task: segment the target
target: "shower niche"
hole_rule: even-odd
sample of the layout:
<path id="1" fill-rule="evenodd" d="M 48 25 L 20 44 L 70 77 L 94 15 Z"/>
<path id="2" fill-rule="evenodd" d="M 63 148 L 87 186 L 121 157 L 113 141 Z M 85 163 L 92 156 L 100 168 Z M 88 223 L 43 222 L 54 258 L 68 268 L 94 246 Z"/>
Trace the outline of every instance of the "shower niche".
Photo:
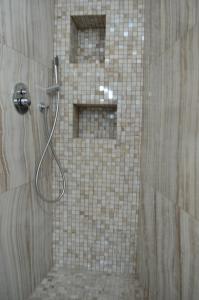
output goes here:
<path id="1" fill-rule="evenodd" d="M 73 107 L 73 137 L 75 138 L 106 139 L 116 139 L 117 135 L 117 105 L 113 104 L 94 105 L 74 104 Z"/>
<path id="2" fill-rule="evenodd" d="M 105 59 L 105 43 L 106 21 L 106 15 L 81 15 L 79 16 L 71 16 L 70 37 L 70 63 L 98 63 L 103 64 Z"/>

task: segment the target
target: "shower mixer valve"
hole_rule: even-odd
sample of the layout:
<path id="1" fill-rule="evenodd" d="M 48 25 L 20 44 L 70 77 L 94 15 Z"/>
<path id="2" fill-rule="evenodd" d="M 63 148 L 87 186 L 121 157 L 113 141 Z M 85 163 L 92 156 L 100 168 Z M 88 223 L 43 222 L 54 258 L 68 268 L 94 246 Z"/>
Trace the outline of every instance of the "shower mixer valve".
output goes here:
<path id="1" fill-rule="evenodd" d="M 24 114 L 29 110 L 29 106 L 31 105 L 30 95 L 27 86 L 23 83 L 18 83 L 15 85 L 13 97 L 13 102 L 16 109 L 20 114 Z"/>

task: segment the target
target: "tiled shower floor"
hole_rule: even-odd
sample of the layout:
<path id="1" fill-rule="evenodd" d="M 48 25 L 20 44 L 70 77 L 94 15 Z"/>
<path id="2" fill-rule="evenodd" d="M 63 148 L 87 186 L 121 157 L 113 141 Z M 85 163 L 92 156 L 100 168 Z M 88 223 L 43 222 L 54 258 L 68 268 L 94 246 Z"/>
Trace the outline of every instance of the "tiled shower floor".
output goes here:
<path id="1" fill-rule="evenodd" d="M 96 272 L 92 272 L 88 271 L 83 268 L 60 268 L 58 269 L 54 268 L 42 282 L 37 288 L 34 293 L 29 299 L 30 300 L 90 300 L 145 300 L 141 289 L 138 285 L 137 281 L 133 281 L 124 276 L 112 275 Z"/>

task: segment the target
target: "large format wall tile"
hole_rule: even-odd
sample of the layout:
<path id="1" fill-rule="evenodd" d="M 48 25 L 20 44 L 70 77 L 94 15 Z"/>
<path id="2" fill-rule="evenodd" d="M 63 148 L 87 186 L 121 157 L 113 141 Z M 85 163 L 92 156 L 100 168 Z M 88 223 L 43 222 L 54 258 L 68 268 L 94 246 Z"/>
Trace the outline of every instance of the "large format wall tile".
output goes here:
<path id="1" fill-rule="evenodd" d="M 159 0 L 161 1 L 153 0 L 147 0 L 145 4 L 146 9 L 145 10 L 145 34 L 146 40 L 145 47 L 145 56 L 151 58 L 149 59 L 153 61 L 157 59 L 157 57 L 172 47 L 175 43 L 179 39 L 186 35 L 187 31 L 193 27 L 199 20 L 199 5 L 197 0 Z"/>
<path id="2" fill-rule="evenodd" d="M 156 159 L 158 154 L 159 133 L 156 129 L 159 121 L 160 115 L 159 104 L 161 97 L 161 90 L 156 87 L 161 85 L 162 71 L 161 65 L 161 61 L 158 61 L 152 65 L 149 65 L 145 73 L 145 86 L 148 85 L 145 89 L 145 97 L 146 99 L 145 104 L 143 107 L 143 126 L 145 129 L 142 135 L 142 144 L 141 142 L 142 156 L 141 163 L 143 167 L 141 170 L 141 176 L 143 181 L 149 185 L 154 186 L 156 181 L 157 175 L 157 170 Z M 156 72 L 160 75 L 156 79 L 149 74 L 154 74 L 152 73 Z M 155 114 L 156 118 L 152 117 L 152 110 Z"/>
<path id="3" fill-rule="evenodd" d="M 26 299 L 30 293 L 48 271 L 51 264 L 52 255 L 51 250 L 52 228 L 51 226 L 52 222 L 51 217 L 46 215 L 38 204 L 38 199 L 32 182 L 1 194 L 0 199 L 0 261 L 1 265 L 0 288 L 0 298 L 5 300 L 18 299 Z"/>
<path id="4" fill-rule="evenodd" d="M 0 24 L 1 22 L 0 31 L 0 36 L 6 45 L 22 53 L 30 58 L 34 58 L 34 60 L 43 64 L 49 66 L 53 56 L 53 30 L 54 4 L 54 0 L 22 0 L 18 1 L 14 0 L 0 0 Z"/>
<path id="5" fill-rule="evenodd" d="M 180 3 L 179 7 L 180 11 L 180 36 L 182 37 L 186 35 L 187 31 L 197 24 L 199 20 L 199 4 L 198 0 L 185 0 L 178 2 Z"/>
<path id="6" fill-rule="evenodd" d="M 145 103 L 143 109 L 143 123 L 144 131 L 142 137 L 142 159 L 141 163 L 142 167 L 141 172 L 143 181 L 152 186 L 157 188 L 166 198 L 176 202 L 177 184 L 177 164 L 178 162 L 177 157 L 178 151 L 179 113 L 180 91 L 180 43 L 178 42 L 173 49 L 167 51 L 164 55 L 159 57 L 152 63 L 148 65 L 145 74 Z M 157 73 L 157 77 L 153 75 Z"/>
<path id="7" fill-rule="evenodd" d="M 179 249 L 180 245 L 179 210 L 171 201 L 169 201 L 159 193 L 157 193 L 156 198 L 156 229 L 157 255 L 157 278 L 155 284 L 157 287 L 157 300 L 181 300 L 180 295 L 180 253 Z"/>
<path id="8" fill-rule="evenodd" d="M 160 85 L 156 85 L 155 89 L 161 90 L 161 98 L 156 99 L 157 109 L 158 113 L 154 115 L 157 119 L 155 131 L 156 131 L 158 136 L 157 141 L 157 152 L 158 154 L 155 159 L 157 169 L 153 169 L 156 176 L 156 182 L 155 184 L 158 191 L 168 199 L 171 201 L 176 202 L 178 169 L 177 167 L 179 126 L 179 114 L 180 92 L 180 43 L 176 42 L 174 47 L 157 59 L 159 63 L 161 60 L 162 72 L 162 80 Z M 157 78 L 153 75 L 160 73 L 152 73 L 151 76 Z M 151 110 L 151 119 L 154 113 Z"/>
<path id="9" fill-rule="evenodd" d="M 0 98 L 1 116 L 0 120 L 1 124 L 1 150 L 2 148 L 0 160 L 2 165 L 0 190 L 4 191 L 23 184 L 34 178 L 35 172 L 35 167 L 40 157 L 46 141 L 44 131 L 44 115 L 39 111 L 38 104 L 41 102 L 47 103 L 46 88 L 48 85 L 49 69 L 29 59 L 4 45 L 0 62 Z M 30 112 L 23 116 L 17 113 L 12 102 L 12 95 L 14 87 L 17 82 L 22 82 L 26 83 L 29 89 L 32 103 L 31 105 Z M 45 170 L 49 173 L 49 168 Z M 50 166 L 48 163 L 45 167 Z"/>
<path id="10" fill-rule="evenodd" d="M 2 20 L 3 22 L 2 16 L 3 18 L 2 11 L 2 5 L 0 5 L 0 44 L 3 43 L 3 23 Z"/>
<path id="11" fill-rule="evenodd" d="M 4 191 L 23 184 L 29 181 L 30 175 L 33 169 L 34 159 L 34 146 L 30 113 L 22 116 L 17 113 L 12 102 L 12 93 L 16 82 L 23 81 L 29 85 L 29 63 L 27 58 L 23 57 L 16 52 L 5 46 L 3 47 L 0 64 L 0 88 L 1 92 L 0 95 L 1 117 L 1 127 L 2 131 L 1 138 L 1 164 L 3 167 L 1 177 L 2 178 L 1 191 Z"/>
<path id="12" fill-rule="evenodd" d="M 145 185 L 144 190 L 142 188 L 142 203 L 140 207 L 140 229 L 139 234 L 142 234 L 138 238 L 138 259 L 137 263 L 139 279 L 147 292 L 150 300 L 168 300 L 166 299 L 175 300 L 180 299 L 180 250 L 179 210 L 176 205 L 169 201 L 159 193 L 155 193 L 150 186 Z"/>
<path id="13" fill-rule="evenodd" d="M 199 71 L 198 67 L 199 59 L 199 39 L 198 35 L 199 27 L 198 23 L 193 29 L 189 31 L 185 38 L 182 39 L 181 44 L 181 86 L 180 119 L 179 128 L 180 132 L 179 139 L 179 155 L 178 159 L 179 171 L 179 202 L 181 207 L 186 211 L 199 220 L 199 203 L 198 199 L 199 191 L 199 187 L 198 183 L 199 179 L 199 121 L 198 123 L 199 115 L 198 103 L 199 87 L 198 83 L 199 81 Z"/>
<path id="14" fill-rule="evenodd" d="M 182 264 L 181 262 L 182 268 L 182 300 L 186 300 L 189 299 L 194 300 L 198 300 L 199 292 L 199 283 L 198 285 L 199 272 L 199 222 L 181 209 L 180 219 L 181 241 L 181 256 Z"/>
<path id="15" fill-rule="evenodd" d="M 143 111 L 143 128 L 141 161 L 142 189 L 140 212 L 140 226 L 139 231 L 141 235 L 138 240 L 138 270 L 142 284 L 150 291 L 158 291 L 154 295 L 149 291 L 149 300 L 183 300 L 193 300 L 198 299 L 198 278 L 199 266 L 198 259 L 199 245 L 198 240 L 199 234 L 199 209 L 198 198 L 199 194 L 198 185 L 199 160 L 198 137 L 198 114 L 199 74 L 198 70 L 199 52 L 199 40 L 198 36 L 199 28 L 199 2 L 195 0 L 163 0 L 159 1 L 151 0 L 146 2 L 145 35 L 145 77 Z M 154 230 L 149 235 L 149 226 L 145 226 L 146 215 L 151 216 L 151 210 L 150 206 L 155 206 L 155 213 Z M 146 247 L 148 234 L 152 241 L 156 241 L 155 252 L 156 267 L 150 264 L 154 250 Z M 151 189 L 154 194 L 154 201 L 151 196 Z M 156 274 L 152 278 L 151 274 Z"/>
<path id="16" fill-rule="evenodd" d="M 150 186 L 146 185 L 141 191 L 142 197 L 142 201 L 140 207 L 140 211 L 139 215 L 140 221 L 140 231 L 138 231 L 138 254 L 137 269 L 139 278 L 142 284 L 145 288 L 148 294 L 149 299 L 156 300 L 157 292 L 157 288 L 156 284 L 157 280 L 157 274 L 156 270 L 157 266 L 157 248 L 156 225 L 156 202 L 155 195 L 153 190 Z"/>
<path id="17" fill-rule="evenodd" d="M 47 273 L 52 265 L 52 211 L 37 198 L 34 181 L 35 169 L 46 142 L 44 131 L 44 116 L 39 112 L 38 105 L 41 102 L 48 104 L 49 100 L 46 94 L 46 89 L 52 76 L 51 63 L 53 51 L 54 0 L 42 0 L 26 1 L 22 0 L 0 0 L 0 299 L 7 300 L 26 300 L 31 292 Z M 12 100 L 13 89 L 17 82 L 25 82 L 29 88 L 32 102 L 29 112 L 23 116 L 18 114 L 13 105 Z M 51 157 L 48 155 L 42 168 L 40 183 L 41 190 L 50 199 L 52 194 Z"/>

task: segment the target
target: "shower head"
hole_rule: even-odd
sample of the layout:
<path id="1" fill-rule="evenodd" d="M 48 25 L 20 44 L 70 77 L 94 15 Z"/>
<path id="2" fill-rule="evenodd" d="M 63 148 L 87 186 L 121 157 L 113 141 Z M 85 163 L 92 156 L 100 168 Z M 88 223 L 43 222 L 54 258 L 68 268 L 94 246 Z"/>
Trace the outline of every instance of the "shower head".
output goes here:
<path id="1" fill-rule="evenodd" d="M 59 65 L 59 60 L 58 56 L 55 56 L 54 60 L 54 64 L 57 68 Z"/>
<path id="2" fill-rule="evenodd" d="M 55 56 L 53 60 L 54 71 L 55 81 L 56 86 L 58 83 L 58 74 L 59 60 L 58 56 Z"/>

